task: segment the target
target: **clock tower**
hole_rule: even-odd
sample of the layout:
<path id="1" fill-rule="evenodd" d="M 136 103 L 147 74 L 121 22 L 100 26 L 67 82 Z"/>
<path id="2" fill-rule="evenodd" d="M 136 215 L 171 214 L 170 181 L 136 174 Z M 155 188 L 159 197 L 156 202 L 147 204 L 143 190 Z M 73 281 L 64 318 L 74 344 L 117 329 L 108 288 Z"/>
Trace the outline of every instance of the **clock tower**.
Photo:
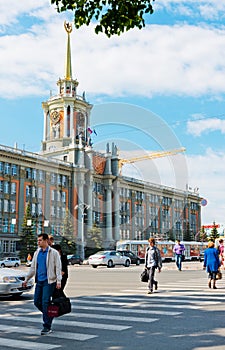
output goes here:
<path id="1" fill-rule="evenodd" d="M 72 30 L 72 24 L 64 22 L 64 25 L 67 35 L 66 59 L 65 64 L 65 75 L 63 79 L 59 78 L 57 83 L 58 89 L 58 94 L 50 97 L 47 101 L 42 103 L 42 107 L 44 111 L 44 126 L 42 146 L 42 153 L 44 156 L 53 157 L 65 161 L 76 164 L 79 162 L 80 157 L 78 153 L 82 150 L 91 149 L 91 144 L 90 135 L 88 131 L 90 126 L 90 113 L 93 106 L 85 100 L 85 94 L 82 96 L 77 95 L 78 80 L 72 78 L 71 50 L 70 37 Z"/>

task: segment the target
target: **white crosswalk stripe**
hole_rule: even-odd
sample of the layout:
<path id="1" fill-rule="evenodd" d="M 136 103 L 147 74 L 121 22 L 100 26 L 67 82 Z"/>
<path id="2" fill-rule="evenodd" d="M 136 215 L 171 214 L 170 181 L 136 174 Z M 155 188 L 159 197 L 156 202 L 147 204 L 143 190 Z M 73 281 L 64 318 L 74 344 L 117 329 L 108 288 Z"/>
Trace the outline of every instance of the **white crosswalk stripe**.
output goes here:
<path id="1" fill-rule="evenodd" d="M 58 348 L 62 347 L 59 345 L 55 345 L 43 343 L 37 343 L 29 341 L 13 340 L 15 339 L 2 338 L 2 337 L 0 338 L 1 342 L 1 349 L 3 346 L 12 348 L 15 350 L 15 349 L 34 350 L 40 350 L 40 348 L 44 350 L 49 350 Z"/>
<path id="2" fill-rule="evenodd" d="M 111 293 L 98 296 L 89 296 L 79 297 L 72 300 L 72 312 L 55 320 L 53 324 L 53 332 L 47 338 L 40 335 L 40 326 L 42 322 L 42 317 L 40 312 L 33 306 L 33 302 L 27 300 L 24 304 L 17 301 L 9 302 L 7 311 L 1 315 L 0 328 L 0 340 L 1 348 L 33 350 L 41 349 L 46 350 L 58 349 L 64 346 L 64 342 L 70 341 L 87 342 L 92 339 L 102 336 L 102 332 L 125 332 L 125 331 L 143 324 L 147 324 L 160 321 L 160 317 L 166 317 L 181 316 L 183 312 L 182 308 L 189 309 L 198 309 L 219 304 L 223 298 L 223 294 L 218 290 L 210 290 L 206 288 L 205 280 L 199 281 L 193 280 L 194 287 L 191 280 L 187 281 L 179 281 L 179 284 L 168 283 L 160 286 L 159 290 L 149 296 L 146 295 L 146 285 L 141 285 L 135 289 L 130 289 L 122 290 L 117 293 Z"/>

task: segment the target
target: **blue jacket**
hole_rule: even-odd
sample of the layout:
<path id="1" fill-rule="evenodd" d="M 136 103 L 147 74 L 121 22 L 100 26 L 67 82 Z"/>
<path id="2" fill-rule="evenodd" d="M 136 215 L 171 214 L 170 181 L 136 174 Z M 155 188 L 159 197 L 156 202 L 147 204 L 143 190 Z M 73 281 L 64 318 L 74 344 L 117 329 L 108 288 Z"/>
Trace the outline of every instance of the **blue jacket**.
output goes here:
<path id="1" fill-rule="evenodd" d="M 204 268 L 205 266 L 208 273 L 213 272 L 217 272 L 220 266 L 219 253 L 218 249 L 217 249 L 213 247 L 211 248 L 207 248 L 204 253 Z"/>

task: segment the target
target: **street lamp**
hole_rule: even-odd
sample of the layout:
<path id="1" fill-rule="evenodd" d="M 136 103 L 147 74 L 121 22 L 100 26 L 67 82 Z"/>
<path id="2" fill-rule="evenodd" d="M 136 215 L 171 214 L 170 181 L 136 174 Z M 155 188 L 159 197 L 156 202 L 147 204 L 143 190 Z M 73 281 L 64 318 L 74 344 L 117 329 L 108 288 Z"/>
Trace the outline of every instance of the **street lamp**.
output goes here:
<path id="1" fill-rule="evenodd" d="M 79 208 L 81 211 L 81 215 L 82 213 L 81 220 L 81 257 L 84 261 L 84 220 L 85 210 L 89 209 L 90 207 L 91 206 L 85 203 L 81 203 L 78 205 L 76 205 L 74 209 L 78 210 Z"/>

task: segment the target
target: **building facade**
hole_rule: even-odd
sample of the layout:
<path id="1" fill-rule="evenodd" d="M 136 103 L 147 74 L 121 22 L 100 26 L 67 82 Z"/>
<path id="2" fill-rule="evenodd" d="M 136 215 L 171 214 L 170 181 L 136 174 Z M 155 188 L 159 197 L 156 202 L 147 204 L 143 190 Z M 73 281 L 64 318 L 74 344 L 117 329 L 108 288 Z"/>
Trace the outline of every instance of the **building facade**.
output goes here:
<path id="1" fill-rule="evenodd" d="M 27 204 L 30 203 L 32 218 L 31 224 L 37 234 L 41 232 L 51 233 L 56 237 L 60 238 L 63 232 L 63 228 L 66 212 L 69 212 L 73 227 L 72 235 L 77 244 L 80 251 L 84 248 L 87 234 L 94 226 L 101 230 L 103 241 L 103 246 L 113 248 L 117 240 L 124 239 L 144 239 L 153 236 L 159 239 L 184 238 L 189 234 L 193 240 L 200 230 L 201 224 L 201 199 L 198 194 L 149 183 L 122 176 L 119 171 L 119 158 L 116 144 L 106 144 L 105 154 L 97 153 L 92 147 L 90 122 L 92 105 L 87 102 L 84 93 L 81 97 L 77 93 L 78 82 L 72 78 L 70 39 L 72 28 L 70 24 L 65 23 L 67 42 L 65 76 L 57 82 L 58 94 L 50 98 L 42 104 L 44 114 L 42 150 L 38 154 L 4 146 L 0 146 L 0 255 L 18 254 L 19 235 L 23 224 Z"/>

